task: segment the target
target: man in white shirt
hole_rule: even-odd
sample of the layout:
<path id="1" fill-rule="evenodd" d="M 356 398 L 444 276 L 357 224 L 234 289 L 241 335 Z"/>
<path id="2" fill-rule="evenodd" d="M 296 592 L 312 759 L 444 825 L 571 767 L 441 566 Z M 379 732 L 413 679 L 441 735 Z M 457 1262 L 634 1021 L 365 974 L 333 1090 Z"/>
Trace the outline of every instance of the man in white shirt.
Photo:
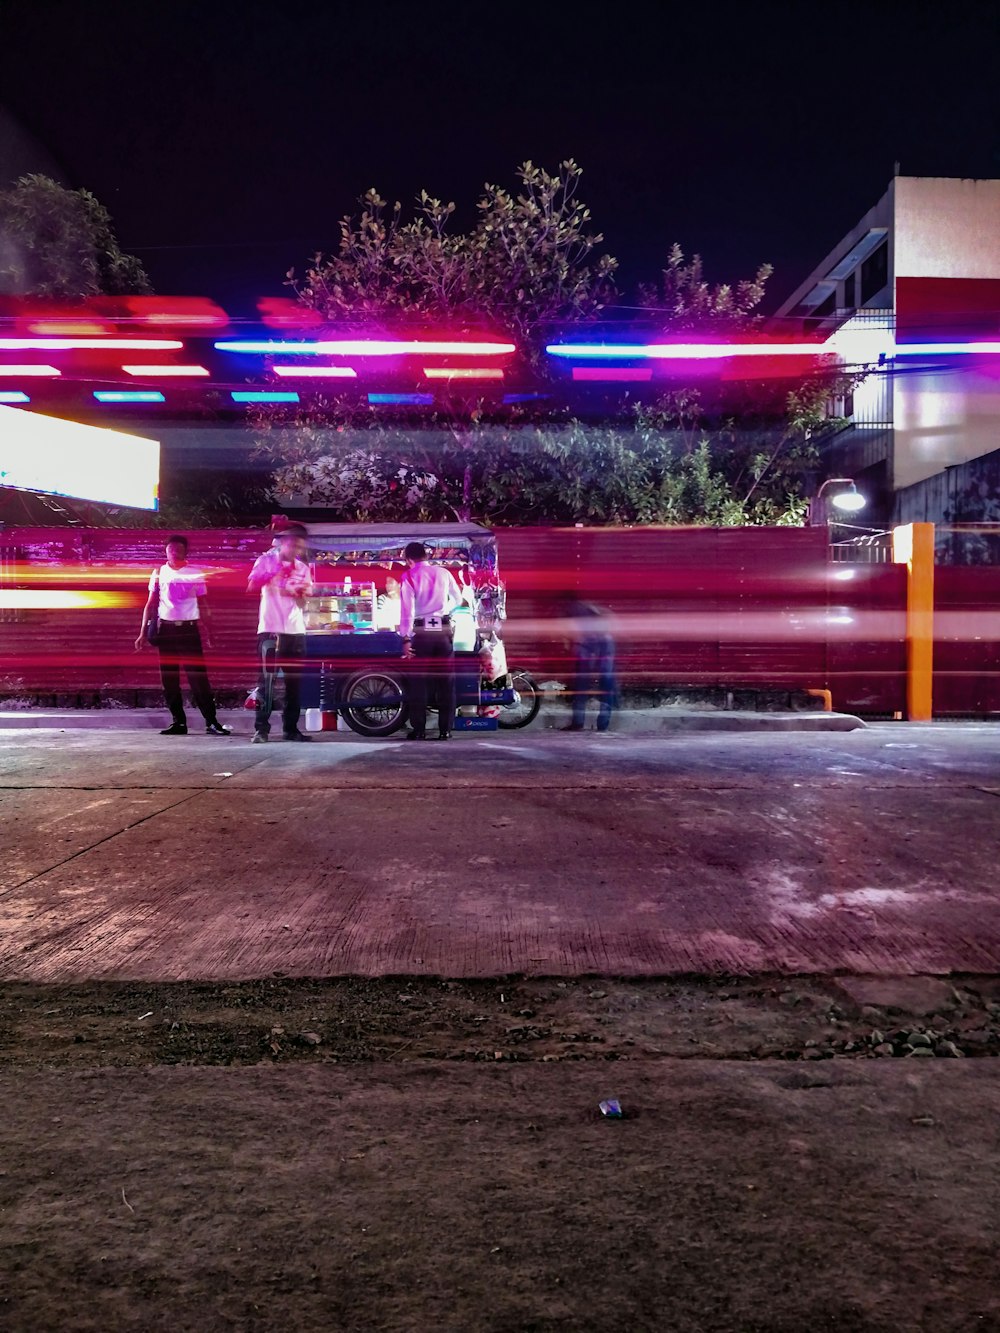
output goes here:
<path id="1" fill-rule="evenodd" d="M 184 667 L 194 703 L 204 717 L 207 735 L 231 735 L 231 730 L 220 723 L 203 659 L 203 647 L 210 647 L 206 582 L 203 571 L 187 564 L 188 541 L 182 534 L 169 537 L 165 547 L 166 563 L 152 572 L 148 583 L 149 594 L 143 613 L 140 633 L 134 645 L 140 650 L 147 645 L 147 626 L 154 615 L 158 622 L 156 645 L 159 652 L 161 681 L 173 722 L 159 734 L 171 736 L 188 734 L 180 682 L 180 669 Z"/>
<path id="2" fill-rule="evenodd" d="M 282 716 L 283 739 L 291 741 L 308 742 L 311 737 L 299 731 L 301 668 L 306 648 L 305 623 L 305 601 L 312 589 L 309 567 L 302 558 L 306 551 L 306 530 L 301 525 L 291 524 L 280 531 L 276 547 L 258 557 L 249 575 L 248 592 L 261 594 L 258 626 L 258 658 L 260 664 L 253 743 L 267 742 L 269 736 L 275 676 L 279 667 L 285 675 L 285 695 Z"/>
<path id="3" fill-rule="evenodd" d="M 439 740 L 448 740 L 451 736 L 455 711 L 455 689 L 453 631 L 450 613 L 462 602 L 462 593 L 454 576 L 446 569 L 429 563 L 427 550 L 421 542 L 411 542 L 404 549 L 407 570 L 401 582 L 399 632 L 404 641 L 404 657 L 429 660 L 427 669 L 415 668 L 408 675 L 408 694 L 410 725 L 407 738 L 411 740 L 425 740 L 428 692 L 432 687 L 437 697 Z"/>

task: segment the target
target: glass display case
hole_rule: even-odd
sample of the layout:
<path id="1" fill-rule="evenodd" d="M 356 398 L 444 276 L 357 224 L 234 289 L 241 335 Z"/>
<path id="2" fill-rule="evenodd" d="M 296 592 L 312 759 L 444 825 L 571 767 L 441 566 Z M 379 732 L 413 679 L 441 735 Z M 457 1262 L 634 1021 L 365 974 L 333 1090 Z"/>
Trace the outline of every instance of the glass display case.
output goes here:
<path id="1" fill-rule="evenodd" d="M 376 625 L 376 585 L 372 582 L 347 582 L 314 584 L 314 594 L 305 600 L 306 634 L 374 632 Z"/>

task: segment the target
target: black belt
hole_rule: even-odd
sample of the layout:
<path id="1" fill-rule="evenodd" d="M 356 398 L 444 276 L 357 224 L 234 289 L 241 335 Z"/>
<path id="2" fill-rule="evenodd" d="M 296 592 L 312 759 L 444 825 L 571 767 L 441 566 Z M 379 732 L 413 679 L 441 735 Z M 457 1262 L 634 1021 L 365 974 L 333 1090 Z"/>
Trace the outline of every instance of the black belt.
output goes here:
<path id="1" fill-rule="evenodd" d="M 424 628 L 427 619 L 438 621 L 441 626 L 447 626 L 451 624 L 451 617 L 447 615 L 437 617 L 415 618 L 413 622 L 414 628 Z"/>
<path id="2" fill-rule="evenodd" d="M 161 619 L 160 622 L 161 626 L 173 626 L 182 627 L 197 626 L 200 622 L 197 620 L 188 620 L 178 621 Z"/>

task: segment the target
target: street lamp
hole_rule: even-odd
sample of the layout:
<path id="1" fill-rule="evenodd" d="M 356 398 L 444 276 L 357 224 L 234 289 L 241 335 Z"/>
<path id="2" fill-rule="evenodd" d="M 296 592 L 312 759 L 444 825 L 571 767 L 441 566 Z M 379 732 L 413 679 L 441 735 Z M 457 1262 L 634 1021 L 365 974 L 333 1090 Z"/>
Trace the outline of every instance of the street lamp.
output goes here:
<path id="1" fill-rule="evenodd" d="M 859 493 L 853 478 L 827 478 L 820 486 L 816 495 L 810 502 L 808 516 L 808 525 L 826 525 L 829 521 L 828 504 L 846 514 L 858 513 L 867 503 L 866 498 Z M 832 485 L 844 488 L 827 498 L 825 493 Z"/>

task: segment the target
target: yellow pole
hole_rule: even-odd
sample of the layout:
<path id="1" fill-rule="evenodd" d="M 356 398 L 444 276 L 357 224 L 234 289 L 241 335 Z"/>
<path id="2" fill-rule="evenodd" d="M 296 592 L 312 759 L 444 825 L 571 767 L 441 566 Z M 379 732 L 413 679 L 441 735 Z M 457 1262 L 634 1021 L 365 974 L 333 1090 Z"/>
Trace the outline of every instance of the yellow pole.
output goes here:
<path id="1" fill-rule="evenodd" d="M 893 530 L 893 561 L 907 565 L 906 639 L 907 657 L 907 718 L 911 721 L 931 721 L 933 713 L 934 567 L 934 523 L 922 522 L 899 526 Z"/>

